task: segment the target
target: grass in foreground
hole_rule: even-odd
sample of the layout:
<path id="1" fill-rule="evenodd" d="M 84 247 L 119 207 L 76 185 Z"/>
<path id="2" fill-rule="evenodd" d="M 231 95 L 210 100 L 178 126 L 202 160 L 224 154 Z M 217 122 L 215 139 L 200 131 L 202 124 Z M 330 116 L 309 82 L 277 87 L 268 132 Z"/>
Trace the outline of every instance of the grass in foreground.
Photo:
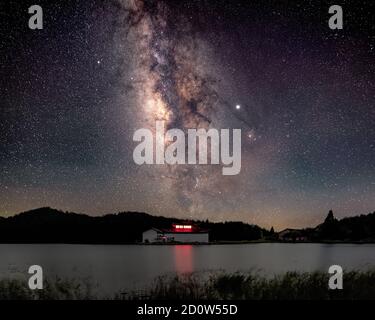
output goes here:
<path id="1" fill-rule="evenodd" d="M 149 300 L 177 300 L 196 300 L 200 299 L 237 300 L 330 300 L 338 299 L 351 300 L 359 299 L 375 300 L 375 269 L 368 271 L 352 271 L 344 273 L 343 290 L 328 290 L 328 274 L 320 272 L 303 273 L 291 272 L 269 278 L 264 277 L 255 272 L 239 273 L 220 273 L 216 272 L 206 273 L 196 273 L 181 276 L 169 275 L 159 277 L 148 287 L 140 291 L 129 292 L 127 295 L 117 294 L 106 299 Z M 96 295 L 91 284 L 87 281 L 55 279 L 53 280 L 45 280 L 43 290 L 30 291 L 25 281 L 5 279 L 0 280 L 0 300 L 90 300 L 102 298 Z"/>
<path id="2" fill-rule="evenodd" d="M 151 299 L 207 299 L 230 300 L 324 300 L 344 299 L 346 300 L 365 299 L 375 299 L 375 270 L 365 272 L 353 271 L 344 273 L 343 290 L 328 290 L 328 285 L 329 275 L 321 272 L 304 273 L 290 272 L 270 278 L 266 278 L 255 273 L 224 273 L 220 274 L 216 273 L 212 274 L 203 282 L 201 275 L 197 274 L 182 276 L 165 276 L 157 278 L 154 284 L 141 297 Z M 137 295 L 133 294 L 130 298 L 138 299 Z"/>
<path id="3" fill-rule="evenodd" d="M 52 280 L 48 279 L 44 281 L 44 288 L 41 290 L 30 290 L 27 284 L 27 280 L 15 279 L 0 279 L 0 300 L 92 300 L 96 298 L 93 293 L 92 286 L 88 281 L 82 281 L 67 279 L 55 278 Z"/>

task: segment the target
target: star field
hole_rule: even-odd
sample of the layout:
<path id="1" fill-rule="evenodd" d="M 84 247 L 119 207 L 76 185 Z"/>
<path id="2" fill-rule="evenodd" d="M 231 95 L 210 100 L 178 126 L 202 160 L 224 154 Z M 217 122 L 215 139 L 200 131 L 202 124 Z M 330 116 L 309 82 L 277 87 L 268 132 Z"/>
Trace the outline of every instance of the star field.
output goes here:
<path id="1" fill-rule="evenodd" d="M 123 211 L 143 211 L 151 214 L 218 221 L 239 220 L 274 228 L 314 226 L 332 209 L 338 217 L 373 212 L 375 204 L 375 35 L 371 1 L 353 2 L 343 0 L 344 30 L 331 30 L 328 26 L 328 7 L 334 3 L 303 1 L 285 4 L 263 1 L 256 4 L 248 1 L 125 1 L 76 1 L 69 3 L 42 1 L 44 30 L 31 30 L 27 27 L 29 2 L 2 5 L 0 78 L 1 107 L 0 124 L 0 215 L 7 216 L 36 207 L 47 206 L 95 215 Z M 238 176 L 222 176 L 220 166 L 189 165 L 139 166 L 134 163 L 132 155 L 134 149 L 133 132 L 139 128 L 153 128 L 156 120 L 165 120 L 169 128 L 242 128 L 242 170 Z"/>

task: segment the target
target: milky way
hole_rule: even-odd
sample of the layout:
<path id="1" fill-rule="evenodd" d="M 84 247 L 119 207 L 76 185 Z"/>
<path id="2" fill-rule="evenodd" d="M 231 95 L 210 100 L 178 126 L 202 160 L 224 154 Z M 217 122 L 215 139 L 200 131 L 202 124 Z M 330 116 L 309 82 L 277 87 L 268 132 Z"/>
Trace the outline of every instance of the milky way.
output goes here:
<path id="1" fill-rule="evenodd" d="M 200 58 L 201 50 L 198 40 L 192 35 L 189 26 L 189 21 L 184 20 L 180 21 L 173 17 L 173 13 L 169 12 L 167 7 L 161 2 L 148 6 L 138 0 L 129 9 L 130 26 L 128 35 L 133 41 L 133 54 L 140 59 L 135 65 L 135 73 L 140 79 L 138 89 L 140 91 L 139 104 L 144 105 L 144 116 L 153 121 L 158 120 L 163 120 L 167 121 L 168 128 L 180 127 L 187 128 L 194 128 L 210 124 L 210 117 L 217 99 L 217 94 L 210 84 L 210 79 Z"/>
<path id="2" fill-rule="evenodd" d="M 217 110 L 220 106 L 219 96 L 217 92 L 216 83 L 217 78 L 209 64 L 205 62 L 207 56 L 212 54 L 208 45 L 193 29 L 189 18 L 180 15 L 176 17 L 163 2 L 151 3 L 140 1 L 121 3 L 126 13 L 126 21 L 123 30 L 125 36 L 120 42 L 127 42 L 131 49 L 133 74 L 131 78 L 136 97 L 134 104 L 138 108 L 137 121 L 141 127 L 155 130 L 155 120 L 162 120 L 166 122 L 166 129 L 177 128 L 185 130 L 189 128 L 217 128 L 222 125 L 221 119 L 217 117 Z M 152 167 L 148 169 L 140 168 L 147 173 L 149 178 L 159 180 L 170 199 L 174 199 L 185 215 L 196 218 L 205 210 L 205 200 L 221 197 L 221 188 L 217 186 L 221 169 L 207 166 L 194 166 L 168 165 L 158 168 Z M 120 49 L 119 56 L 123 54 Z M 130 76 L 125 72 L 125 77 Z"/>
<path id="3" fill-rule="evenodd" d="M 36 207 L 45 206 L 97 215 L 112 212 L 137 210 L 159 215 L 219 221 L 240 220 L 274 228 L 312 226 L 320 222 L 330 208 L 338 217 L 371 212 L 375 206 L 375 35 L 370 2 L 344 6 L 344 30 L 329 30 L 328 25 L 328 6 L 316 1 L 276 4 L 272 1 L 167 1 L 110 1 L 40 2 L 45 16 L 44 30 L 32 31 L 27 28 L 27 9 L 20 1 L 4 6 L 0 45 L 3 61 L 0 66 L 1 92 L 0 150 L 0 215 L 6 216 Z M 242 129 L 242 169 L 238 176 L 222 176 L 222 165 L 181 165 L 137 166 L 131 157 L 136 144 L 132 138 L 136 129 L 143 128 L 155 129 L 155 120 L 164 120 L 168 128 Z"/>

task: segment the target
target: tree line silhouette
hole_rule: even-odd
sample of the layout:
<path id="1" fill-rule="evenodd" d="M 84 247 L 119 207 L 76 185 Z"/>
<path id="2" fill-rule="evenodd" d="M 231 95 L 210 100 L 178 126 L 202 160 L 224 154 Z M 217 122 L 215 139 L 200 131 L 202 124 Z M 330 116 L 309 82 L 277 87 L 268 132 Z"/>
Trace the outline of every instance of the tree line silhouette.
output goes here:
<path id="1" fill-rule="evenodd" d="M 69 243 L 116 244 L 141 242 L 142 238 L 142 232 L 151 228 L 166 229 L 171 228 L 172 223 L 183 223 L 187 220 L 157 216 L 153 216 L 145 213 L 135 212 L 124 212 L 116 214 L 109 214 L 97 217 L 69 212 L 65 212 L 47 207 L 27 211 L 11 217 L 5 218 L 0 218 L 0 243 Z M 257 226 L 239 222 L 232 222 L 214 223 L 207 221 L 189 221 L 189 223 L 193 223 L 203 229 L 209 229 L 210 241 L 217 241 L 222 240 L 227 241 L 250 240 L 260 239 L 268 231 Z"/>
<path id="2" fill-rule="evenodd" d="M 173 223 L 185 223 L 187 220 L 157 216 L 153 216 L 145 213 L 135 212 L 124 212 L 116 214 L 109 214 L 97 217 L 69 212 L 65 212 L 47 207 L 31 210 L 8 218 L 0 217 L 0 243 L 79 243 L 102 244 L 120 244 L 141 242 L 142 232 L 151 228 L 166 229 L 170 228 Z M 299 230 L 307 240 L 317 242 L 324 241 L 349 241 L 375 242 L 375 213 L 345 218 L 338 221 L 331 210 L 324 222 L 315 228 L 308 228 Z M 278 235 L 273 228 L 267 230 L 258 226 L 241 222 L 222 222 L 216 223 L 207 221 L 189 221 L 203 229 L 209 229 L 210 242 L 221 241 L 243 241 L 264 240 L 279 241 Z"/>

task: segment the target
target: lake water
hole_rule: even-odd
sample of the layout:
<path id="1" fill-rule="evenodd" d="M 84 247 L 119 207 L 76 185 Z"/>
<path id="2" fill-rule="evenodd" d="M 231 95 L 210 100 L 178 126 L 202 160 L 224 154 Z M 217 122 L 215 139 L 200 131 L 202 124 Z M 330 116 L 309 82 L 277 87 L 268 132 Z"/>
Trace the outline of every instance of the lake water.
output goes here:
<path id="1" fill-rule="evenodd" d="M 187 273 L 197 271 L 210 271 L 219 270 L 232 272 L 239 271 L 255 270 L 267 276 L 288 271 L 327 271 L 330 265 L 337 264 L 347 270 L 352 269 L 358 269 L 365 270 L 375 266 L 375 244 L 303 244 L 262 243 L 262 244 L 204 245 L 90 245 L 34 245 L 0 244 L 0 278 L 7 277 L 21 277 L 26 274 L 29 266 L 35 264 L 42 266 L 45 276 L 57 276 L 65 278 L 84 278 L 94 282 L 97 286 L 100 293 L 109 295 L 115 292 L 124 291 L 133 288 L 140 288 L 152 282 L 157 276 L 169 273 Z"/>

